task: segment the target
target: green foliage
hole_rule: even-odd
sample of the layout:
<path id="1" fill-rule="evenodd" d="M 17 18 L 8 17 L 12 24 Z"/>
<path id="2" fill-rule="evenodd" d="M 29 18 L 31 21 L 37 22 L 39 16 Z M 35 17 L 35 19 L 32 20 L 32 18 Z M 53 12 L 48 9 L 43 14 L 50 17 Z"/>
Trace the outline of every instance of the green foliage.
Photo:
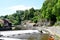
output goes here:
<path id="1" fill-rule="evenodd" d="M 16 25 L 21 24 L 21 21 L 28 20 L 30 20 L 36 23 L 41 19 L 47 19 L 48 21 L 52 21 L 54 24 L 56 21 L 60 21 L 60 0 L 45 0 L 45 3 L 44 1 L 43 5 L 41 9 L 36 9 L 32 8 L 28 10 L 22 11 L 24 10 L 17 10 L 16 13 L 15 13 L 11 15 L 1 16 L 0 18 L 3 19 L 1 18 L 6 18 L 10 20 L 12 23 L 12 24 Z"/>
<path id="2" fill-rule="evenodd" d="M 32 9 L 29 9 L 29 15 L 28 16 L 30 20 L 34 17 L 34 12 L 35 12 L 34 8 L 30 8 Z"/>
<path id="3" fill-rule="evenodd" d="M 56 20 L 59 21 L 60 21 L 60 0 L 46 0 L 43 4 L 43 5 L 41 9 L 41 14 L 42 18 L 44 18 L 54 22 L 55 24 Z"/>
<path id="4" fill-rule="evenodd" d="M 31 9 L 23 11 L 24 10 L 17 10 L 16 13 L 15 13 L 11 15 L 7 15 L 3 16 L 3 19 L 4 18 L 9 19 L 13 25 L 17 25 L 21 24 L 21 21 L 28 20 L 33 20 L 33 22 L 37 22 L 39 17 L 38 17 L 40 14 L 39 10 L 34 10 L 36 9 L 32 8 Z M 2 16 L 0 17 L 1 18 L 2 18 Z"/>
<path id="5" fill-rule="evenodd" d="M 39 19 L 39 18 L 40 17 L 36 16 L 32 18 L 32 21 L 35 23 L 37 23 Z"/>
<path id="6" fill-rule="evenodd" d="M 29 14 L 29 12 L 30 11 L 26 10 L 24 12 L 24 20 L 29 20 L 29 16 L 28 18 Z"/>
<path id="7" fill-rule="evenodd" d="M 3 26 L 3 23 L 0 23 L 0 28 L 4 27 Z"/>

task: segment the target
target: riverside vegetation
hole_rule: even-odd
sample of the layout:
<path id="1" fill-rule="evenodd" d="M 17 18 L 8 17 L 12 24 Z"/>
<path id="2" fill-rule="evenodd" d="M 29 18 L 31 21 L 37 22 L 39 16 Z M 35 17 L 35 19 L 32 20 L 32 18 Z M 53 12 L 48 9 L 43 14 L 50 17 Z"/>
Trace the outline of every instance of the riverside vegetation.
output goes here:
<path id="1" fill-rule="evenodd" d="M 0 19 L 9 19 L 13 25 L 20 25 L 22 21 L 27 20 L 31 20 L 31 22 L 38 23 L 36 22 L 40 22 L 38 21 L 43 19 L 46 20 L 51 23 L 51 27 L 53 25 L 60 25 L 60 23 L 57 22 L 60 22 L 60 0 L 45 0 L 45 2 L 43 4 L 41 9 L 35 9 L 32 7 L 31 9 L 27 10 L 16 10 L 16 13 L 14 13 L 11 15 L 0 16 Z M 3 25 L 3 23 L 0 23 L 0 27 L 4 26 Z M 38 5 L 38 4 L 37 3 L 37 5 Z"/>

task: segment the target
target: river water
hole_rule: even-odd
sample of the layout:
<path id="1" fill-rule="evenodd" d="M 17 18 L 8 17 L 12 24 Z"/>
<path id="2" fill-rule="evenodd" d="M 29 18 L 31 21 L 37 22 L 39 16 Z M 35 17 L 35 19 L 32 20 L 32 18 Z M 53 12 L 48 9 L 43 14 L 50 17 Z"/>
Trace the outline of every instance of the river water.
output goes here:
<path id="1" fill-rule="evenodd" d="M 47 40 L 49 35 L 47 34 L 42 34 L 37 30 L 20 30 L 16 31 L 1 31 L 0 34 L 4 36 L 1 37 L 8 38 L 12 38 L 16 39 L 14 38 L 21 39 L 24 40 L 22 39 L 27 40 L 33 40 L 31 39 L 36 40 Z"/>
<path id="2" fill-rule="evenodd" d="M 48 40 L 49 35 L 47 34 L 42 34 L 37 30 L 19 30 L 15 31 L 0 31 L 0 35 L 3 35 L 3 37 L 8 39 L 9 38 L 13 38 L 16 39 L 14 38 L 25 40 L 29 39 L 27 40 L 33 40 L 31 39 L 36 40 Z M 48 27 L 49 30 L 50 28 L 50 30 L 55 32 L 56 33 L 60 35 L 60 26 L 59 28 L 55 27 Z M 39 29 L 41 28 L 36 28 Z"/>

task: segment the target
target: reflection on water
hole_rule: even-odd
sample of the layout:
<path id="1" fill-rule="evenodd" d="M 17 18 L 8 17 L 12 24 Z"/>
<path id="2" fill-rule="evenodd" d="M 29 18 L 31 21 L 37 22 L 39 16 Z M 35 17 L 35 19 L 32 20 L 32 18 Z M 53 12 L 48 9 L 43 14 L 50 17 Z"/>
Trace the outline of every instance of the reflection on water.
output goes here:
<path id="1" fill-rule="evenodd" d="M 48 34 L 44 34 L 41 36 L 41 40 L 48 40 L 49 35 Z"/>
<path id="2" fill-rule="evenodd" d="M 27 39 L 29 40 L 48 40 L 49 35 L 47 34 L 41 34 L 38 39 L 36 39 L 36 38 L 32 36 L 29 38 Z M 37 37 L 38 37 L 38 36 L 37 35 Z"/>

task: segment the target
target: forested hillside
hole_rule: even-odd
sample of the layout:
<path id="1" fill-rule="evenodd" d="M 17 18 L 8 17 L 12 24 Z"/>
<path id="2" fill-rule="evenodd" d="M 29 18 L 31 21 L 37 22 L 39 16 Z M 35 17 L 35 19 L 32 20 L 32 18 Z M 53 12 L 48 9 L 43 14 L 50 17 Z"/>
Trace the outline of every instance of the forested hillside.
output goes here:
<path id="1" fill-rule="evenodd" d="M 36 9 L 32 8 L 28 10 L 22 11 L 24 10 L 17 10 L 16 13 L 11 14 L 13 15 L 9 15 L 1 16 L 0 19 L 7 18 L 5 19 L 9 19 L 12 23 L 12 24 L 16 25 L 21 24 L 21 21 L 27 20 L 31 20 L 31 21 L 36 23 L 41 19 L 45 19 L 52 22 L 52 25 L 54 25 L 54 23 L 60 21 L 60 0 L 46 0 L 43 4 L 41 9 Z M 37 3 L 37 5 L 38 5 L 38 4 Z"/>
<path id="2" fill-rule="evenodd" d="M 11 14 L 13 15 L 9 15 L 1 16 L 0 18 L 3 19 L 8 19 L 13 23 L 11 24 L 17 25 L 21 24 L 21 21 L 27 20 L 31 20 L 31 21 L 36 23 L 39 19 L 40 13 L 39 9 L 37 9 L 31 8 L 31 9 L 23 11 L 24 10 L 17 10 L 16 13 Z"/>
<path id="3" fill-rule="evenodd" d="M 41 9 L 41 14 L 42 18 L 45 18 L 51 21 L 54 21 L 54 23 L 58 21 L 60 21 L 60 0 L 46 0 L 43 4 L 43 5 Z"/>

